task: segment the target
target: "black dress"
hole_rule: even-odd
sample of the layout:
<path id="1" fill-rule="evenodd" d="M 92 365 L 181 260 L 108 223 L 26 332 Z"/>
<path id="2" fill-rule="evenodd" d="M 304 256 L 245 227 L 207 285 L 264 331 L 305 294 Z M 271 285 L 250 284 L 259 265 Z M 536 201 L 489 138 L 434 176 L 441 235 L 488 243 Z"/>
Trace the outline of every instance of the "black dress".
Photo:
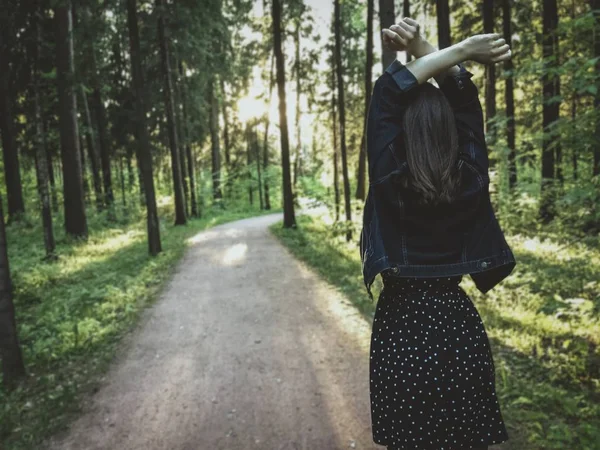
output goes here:
<path id="1" fill-rule="evenodd" d="M 509 440 L 495 391 L 495 369 L 488 338 L 479 313 L 469 297 L 459 284 L 463 276 L 432 278 L 402 278 L 390 276 L 383 272 L 384 287 L 377 303 L 372 332 L 370 350 L 370 393 L 373 442 L 395 450 L 450 450 L 480 448 Z"/>

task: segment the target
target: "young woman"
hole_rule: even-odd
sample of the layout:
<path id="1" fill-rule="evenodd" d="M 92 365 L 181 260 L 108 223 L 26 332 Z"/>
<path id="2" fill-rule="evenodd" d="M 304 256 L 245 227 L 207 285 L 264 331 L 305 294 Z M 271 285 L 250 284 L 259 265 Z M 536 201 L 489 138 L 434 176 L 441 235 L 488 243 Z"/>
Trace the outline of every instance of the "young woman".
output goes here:
<path id="1" fill-rule="evenodd" d="M 420 34 L 418 23 L 406 17 L 399 24 L 383 31 L 387 45 L 397 51 L 408 50 L 416 59 L 404 65 L 396 60 L 375 83 L 367 124 L 367 150 L 369 170 L 369 191 L 365 206 L 361 236 L 361 253 L 363 274 L 368 293 L 377 274 L 383 277 L 383 289 L 378 300 L 373 325 L 370 354 L 370 389 L 373 442 L 395 450 L 444 450 L 487 449 L 489 445 L 507 441 L 508 437 L 495 390 L 495 368 L 486 331 L 474 304 L 459 284 L 464 274 L 470 274 L 480 292 L 486 293 L 511 273 L 517 263 L 495 216 L 489 197 L 488 155 L 485 143 L 483 114 L 471 73 L 462 64 L 465 59 L 491 65 L 511 58 L 510 50 L 498 33 L 477 35 L 437 52 Z M 434 76 L 439 88 L 427 82 Z"/>

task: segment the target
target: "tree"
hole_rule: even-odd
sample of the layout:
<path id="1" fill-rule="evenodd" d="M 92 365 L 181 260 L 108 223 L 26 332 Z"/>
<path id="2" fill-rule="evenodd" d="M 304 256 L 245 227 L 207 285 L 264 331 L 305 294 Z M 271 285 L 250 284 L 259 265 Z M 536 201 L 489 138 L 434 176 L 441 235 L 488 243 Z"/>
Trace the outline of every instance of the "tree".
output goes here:
<path id="1" fill-rule="evenodd" d="M 496 64 L 489 64 L 485 66 L 485 94 L 486 116 L 486 133 L 493 144 L 495 142 L 495 127 L 490 126 L 490 122 L 496 115 Z M 494 33 L 494 4 L 493 0 L 483 0 L 483 11 L 484 33 Z"/>
<path id="2" fill-rule="evenodd" d="M 598 31 L 600 28 L 600 0 L 590 0 L 590 4 L 591 8 L 594 13 L 595 21 L 593 42 L 594 56 L 596 61 L 595 66 L 595 70 L 596 76 L 600 71 L 600 36 L 598 36 Z M 600 175 L 600 119 L 596 115 L 594 139 L 595 145 L 593 146 L 594 150 L 592 174 L 596 176 Z M 600 78 L 596 77 L 596 87 L 594 97 L 594 109 L 597 114 L 600 110 Z"/>
<path id="3" fill-rule="evenodd" d="M 514 66 L 512 58 L 504 62 L 504 68 L 507 73 L 505 83 L 505 97 L 506 107 L 507 127 L 506 131 L 507 139 L 507 143 L 509 150 L 508 159 L 509 181 L 509 186 L 511 190 L 516 186 L 517 178 L 515 140 L 515 122 L 514 89 L 513 72 Z M 507 44 L 512 48 L 511 6 L 509 0 L 502 0 L 503 14 L 503 26 L 504 38 Z"/>
<path id="4" fill-rule="evenodd" d="M 559 120 L 560 101 L 556 100 L 560 93 L 560 78 L 552 73 L 552 67 L 556 65 L 555 60 L 558 56 L 558 37 L 556 33 L 558 25 L 558 16 L 556 0 L 543 0 L 543 49 L 544 69 L 542 78 L 543 86 L 543 126 L 544 132 L 542 146 L 542 187 L 540 209 L 540 218 L 543 223 L 548 223 L 555 215 L 553 210 L 554 202 L 555 152 L 560 149 L 560 142 L 554 138 L 553 124 Z"/>
<path id="5" fill-rule="evenodd" d="M 185 201 L 183 193 L 181 165 L 173 94 L 169 56 L 169 52 L 165 34 L 165 22 L 164 18 L 166 6 L 164 0 L 156 0 L 156 5 L 158 17 L 158 36 L 161 58 L 161 68 L 164 81 L 164 100 L 167 119 L 167 125 L 170 148 L 173 185 L 175 205 L 175 225 L 186 225 L 186 220 Z"/>
<path id="6" fill-rule="evenodd" d="M 144 100 L 145 94 L 142 66 L 141 62 L 136 0 L 127 0 L 127 13 L 129 36 L 132 79 L 132 89 L 135 93 L 135 116 L 136 138 L 138 142 L 137 155 L 144 188 L 145 202 L 147 210 L 147 225 L 149 252 L 153 257 L 162 251 L 160 237 L 160 232 L 154 185 L 152 163 L 149 138 L 146 120 L 146 108 Z"/>
<path id="7" fill-rule="evenodd" d="M 337 77 L 338 99 L 339 121 L 340 139 L 342 163 L 342 170 L 344 189 L 345 209 L 348 228 L 347 227 L 346 238 L 348 242 L 352 239 L 352 231 L 350 227 L 351 219 L 350 186 L 349 182 L 347 158 L 346 137 L 346 119 L 345 112 L 344 87 L 341 47 L 341 34 L 342 36 L 341 21 L 340 0 L 334 0 L 335 42 L 335 69 Z"/>
<path id="8" fill-rule="evenodd" d="M 213 192 L 213 199 L 216 201 L 221 200 L 223 196 L 221 189 L 221 165 L 220 148 L 218 124 L 219 106 L 216 91 L 217 83 L 213 74 L 209 83 L 208 89 L 210 112 L 209 124 L 211 137 L 211 156 L 212 170 Z"/>
<path id="9" fill-rule="evenodd" d="M 49 180 L 46 142 L 42 116 L 40 94 L 40 78 L 41 78 L 39 65 L 41 43 L 40 22 L 41 11 L 36 3 L 33 15 L 33 25 L 35 33 L 33 50 L 33 91 L 35 123 L 36 149 L 35 157 L 36 167 L 36 175 L 41 207 L 41 211 L 46 257 L 50 259 L 54 258 L 55 246 L 48 180 Z"/>
<path id="10" fill-rule="evenodd" d="M 63 189 L 66 233 L 75 237 L 86 239 L 88 234 L 84 198 L 77 117 L 77 108 L 74 87 L 74 60 L 71 4 L 70 0 L 64 0 L 55 9 L 56 41 L 56 60 L 58 87 L 59 109 L 59 123 L 63 177 Z"/>
<path id="11" fill-rule="evenodd" d="M 7 245 L 3 211 L 1 198 L 0 201 L 0 358 L 2 363 L 3 375 L 3 383 L 7 388 L 11 388 L 21 379 L 25 377 L 25 370 L 20 345 L 18 340 L 14 306 L 12 299 L 12 285 L 7 250 Z"/>
<path id="12" fill-rule="evenodd" d="M 388 28 L 394 24 L 395 20 L 395 13 L 394 0 L 379 0 L 379 16 L 381 29 Z M 387 48 L 383 43 L 383 37 L 381 38 L 382 48 L 382 63 L 384 71 L 396 58 L 396 52 Z"/>
<path id="13" fill-rule="evenodd" d="M 3 13 L 0 19 L 0 132 L 2 139 L 2 144 L 5 180 L 6 184 L 8 207 L 8 216 L 9 220 L 16 218 L 25 212 L 20 172 L 19 158 L 15 136 L 13 108 L 15 97 L 11 76 L 13 72 L 10 67 L 11 51 L 15 44 L 14 18 L 10 14 L 3 14 L 9 10 L 3 8 Z"/>
<path id="14" fill-rule="evenodd" d="M 282 162 L 283 192 L 284 222 L 284 228 L 296 227 L 291 181 L 290 166 L 289 133 L 288 128 L 285 83 L 285 63 L 282 48 L 281 11 L 281 7 L 280 0 L 272 0 L 272 16 L 273 38 L 274 51 L 276 63 L 276 72 L 279 102 L 280 136 Z"/>
<path id="15" fill-rule="evenodd" d="M 452 45 L 451 39 L 450 26 L 450 13 L 448 0 L 436 0 L 436 13 L 437 17 L 438 39 L 438 48 L 441 49 L 448 47 Z"/>
<path id="16" fill-rule="evenodd" d="M 364 201 L 366 197 L 366 154 L 366 135 L 367 117 L 370 105 L 372 92 L 373 48 L 373 27 L 374 5 L 374 0 L 367 0 L 367 28 L 366 51 L 365 78 L 364 77 L 365 92 L 364 117 L 362 138 L 359 153 L 359 160 L 357 182 L 356 198 Z M 406 6 L 409 0 L 405 0 L 405 16 L 409 16 L 406 10 Z"/>

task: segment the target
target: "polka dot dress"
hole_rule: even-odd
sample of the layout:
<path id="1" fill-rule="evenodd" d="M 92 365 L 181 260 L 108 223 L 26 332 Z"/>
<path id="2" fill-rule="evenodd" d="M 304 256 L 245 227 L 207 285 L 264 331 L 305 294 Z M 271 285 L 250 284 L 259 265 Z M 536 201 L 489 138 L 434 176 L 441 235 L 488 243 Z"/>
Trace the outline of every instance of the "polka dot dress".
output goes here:
<path id="1" fill-rule="evenodd" d="M 495 391 L 495 368 L 487 335 L 479 313 L 469 297 L 459 284 L 463 276 L 435 278 L 405 278 L 395 277 L 383 272 L 384 286 L 377 304 L 373 325 L 370 350 L 370 393 L 373 440 L 376 444 L 385 445 L 390 450 L 450 450 L 479 449 L 509 440 Z"/>

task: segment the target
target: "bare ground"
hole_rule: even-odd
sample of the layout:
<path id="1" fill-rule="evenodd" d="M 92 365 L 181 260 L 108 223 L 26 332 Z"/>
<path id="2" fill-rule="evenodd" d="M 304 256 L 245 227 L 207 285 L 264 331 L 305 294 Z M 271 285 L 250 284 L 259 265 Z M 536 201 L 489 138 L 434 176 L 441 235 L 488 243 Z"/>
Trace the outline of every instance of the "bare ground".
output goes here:
<path id="1" fill-rule="evenodd" d="M 85 401 L 83 414 L 68 431 L 50 440 L 48 449 L 82 450 L 111 449 L 119 450 L 158 449 L 190 450 L 245 449 L 288 450 L 384 449 L 372 443 L 369 398 L 369 351 L 371 326 L 344 297 L 291 255 L 268 231 L 268 226 L 281 218 L 280 213 L 221 225 L 199 234 L 178 267 L 176 273 L 153 307 L 145 311 L 137 329 L 125 342 L 98 392 Z"/>

